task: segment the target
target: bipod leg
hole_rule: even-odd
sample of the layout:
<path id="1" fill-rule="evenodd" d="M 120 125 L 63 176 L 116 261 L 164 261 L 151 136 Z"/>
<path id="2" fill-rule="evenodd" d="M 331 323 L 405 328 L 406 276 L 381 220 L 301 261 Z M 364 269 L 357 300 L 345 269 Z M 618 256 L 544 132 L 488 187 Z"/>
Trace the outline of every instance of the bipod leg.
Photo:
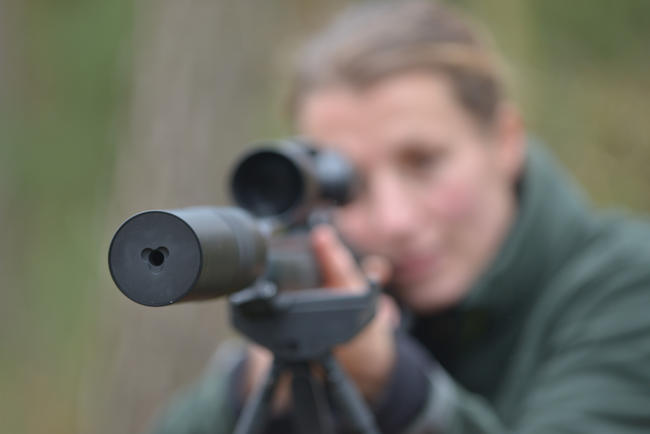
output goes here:
<path id="1" fill-rule="evenodd" d="M 369 410 L 362 397 L 356 388 L 347 377 L 337 361 L 330 352 L 323 358 L 321 362 L 325 372 L 326 381 L 333 403 L 350 425 L 351 432 L 358 434 L 380 434 L 375 422 L 374 416 Z"/>
<path id="2" fill-rule="evenodd" d="M 245 405 L 235 427 L 234 434 L 261 434 L 267 422 L 271 406 L 271 402 L 273 398 L 273 394 L 282 370 L 286 368 L 286 365 L 278 359 L 274 358 L 273 363 L 268 372 L 264 381 L 258 389 Z"/>
<path id="3" fill-rule="evenodd" d="M 311 374 L 310 362 L 297 362 L 290 365 L 293 374 L 292 383 L 292 393 L 294 405 L 293 417 L 295 432 L 302 434 L 334 434 L 334 425 L 324 388 L 320 382 Z"/>

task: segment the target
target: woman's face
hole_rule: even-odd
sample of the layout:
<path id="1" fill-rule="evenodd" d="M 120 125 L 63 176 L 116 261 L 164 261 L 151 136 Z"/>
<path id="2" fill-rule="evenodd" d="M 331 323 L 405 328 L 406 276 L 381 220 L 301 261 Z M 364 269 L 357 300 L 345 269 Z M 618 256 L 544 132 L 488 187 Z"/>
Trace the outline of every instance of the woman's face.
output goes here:
<path id="1" fill-rule="evenodd" d="M 434 311 L 456 303 L 466 292 L 496 252 L 513 218 L 515 207 L 513 183 L 521 166 L 523 143 L 518 117 L 511 111 L 501 110 L 493 127 L 489 132 L 482 128 L 457 101 L 444 77 L 422 73 L 406 73 L 386 79 L 362 91 L 333 87 L 313 92 L 304 99 L 298 118 L 299 130 L 307 137 L 343 153 L 355 163 L 365 182 L 358 200 L 336 212 L 336 224 L 345 239 L 361 252 L 379 254 L 389 259 L 393 266 L 393 281 L 401 299 L 417 312 Z"/>

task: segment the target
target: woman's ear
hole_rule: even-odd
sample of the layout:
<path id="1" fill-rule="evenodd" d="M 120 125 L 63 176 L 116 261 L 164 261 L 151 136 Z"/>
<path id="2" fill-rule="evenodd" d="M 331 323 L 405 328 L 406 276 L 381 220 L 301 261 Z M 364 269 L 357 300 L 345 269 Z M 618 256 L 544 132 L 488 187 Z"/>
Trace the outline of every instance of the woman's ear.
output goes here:
<path id="1" fill-rule="evenodd" d="M 526 145 L 524 127 L 522 118 L 517 108 L 511 103 L 506 102 L 501 104 L 498 110 L 496 126 L 496 139 L 499 150 L 498 152 L 499 162 L 502 173 L 513 183 L 518 179 L 523 168 L 526 150 Z"/>

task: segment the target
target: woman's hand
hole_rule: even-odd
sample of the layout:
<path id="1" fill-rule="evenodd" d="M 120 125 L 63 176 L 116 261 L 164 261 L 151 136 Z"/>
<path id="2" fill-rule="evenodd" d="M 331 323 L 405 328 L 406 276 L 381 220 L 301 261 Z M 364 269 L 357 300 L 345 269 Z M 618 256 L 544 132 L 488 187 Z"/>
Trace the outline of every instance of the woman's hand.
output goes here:
<path id="1" fill-rule="evenodd" d="M 376 314 L 369 324 L 356 336 L 348 342 L 335 349 L 334 353 L 346 372 L 367 400 L 372 401 L 377 398 L 389 378 L 395 359 L 394 330 L 399 322 L 399 312 L 390 298 L 382 294 L 378 302 Z M 367 278 L 371 278 L 381 284 L 386 282 L 390 276 L 390 268 L 387 261 L 380 257 L 373 256 L 365 258 L 362 265 L 363 272 L 359 268 L 348 249 L 342 244 L 332 227 L 321 225 L 312 231 L 312 244 L 323 275 L 324 286 L 337 291 L 355 292 L 367 290 Z"/>
<path id="2" fill-rule="evenodd" d="M 388 379 L 395 360 L 394 330 L 399 322 L 399 312 L 389 296 L 380 295 L 375 316 L 357 336 L 334 350 L 334 354 L 347 374 L 367 400 L 371 402 L 379 396 Z M 366 257 L 360 270 L 350 252 L 341 242 L 332 227 L 323 224 L 314 229 L 311 237 L 312 245 L 324 279 L 323 287 L 342 292 L 358 292 L 367 290 L 367 278 L 371 278 L 381 284 L 386 282 L 391 274 L 388 262 L 379 257 Z M 244 393 L 247 397 L 261 382 L 269 368 L 272 360 L 272 354 L 262 346 L 250 345 L 248 355 Z M 286 408 L 290 400 L 290 389 L 287 375 L 280 382 L 273 406 L 276 412 Z"/>

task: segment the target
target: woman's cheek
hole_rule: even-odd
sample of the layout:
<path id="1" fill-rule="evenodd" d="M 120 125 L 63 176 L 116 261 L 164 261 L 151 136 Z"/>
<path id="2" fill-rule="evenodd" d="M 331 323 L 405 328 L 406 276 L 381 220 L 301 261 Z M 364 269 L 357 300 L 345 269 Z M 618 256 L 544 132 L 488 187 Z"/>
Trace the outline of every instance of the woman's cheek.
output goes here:
<path id="1" fill-rule="evenodd" d="M 472 216 L 477 202 L 477 196 L 476 189 L 473 184 L 462 178 L 455 177 L 443 181 L 439 184 L 434 201 L 433 206 L 437 215 L 440 219 L 451 223 L 463 221 Z"/>
<path id="2" fill-rule="evenodd" d="M 349 208 L 338 210 L 336 213 L 334 222 L 344 239 L 355 247 L 364 250 L 372 250 L 371 239 L 368 233 L 368 229 L 372 225 L 367 216 L 357 207 L 350 205 Z"/>

